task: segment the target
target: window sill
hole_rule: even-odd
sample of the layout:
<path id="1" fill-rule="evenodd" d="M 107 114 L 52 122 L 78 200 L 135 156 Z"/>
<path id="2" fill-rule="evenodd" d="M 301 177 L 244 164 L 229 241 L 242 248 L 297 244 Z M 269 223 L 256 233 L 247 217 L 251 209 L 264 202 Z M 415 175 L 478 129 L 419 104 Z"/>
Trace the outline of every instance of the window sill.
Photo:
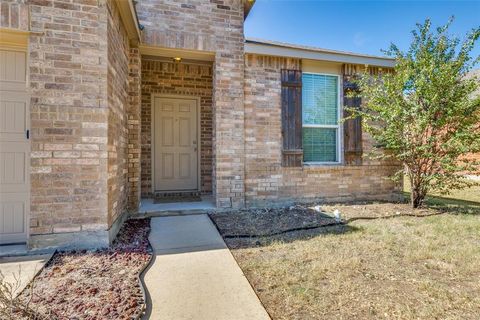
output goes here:
<path id="1" fill-rule="evenodd" d="M 303 166 L 308 167 L 328 167 L 343 166 L 343 163 L 339 162 L 303 162 Z"/>

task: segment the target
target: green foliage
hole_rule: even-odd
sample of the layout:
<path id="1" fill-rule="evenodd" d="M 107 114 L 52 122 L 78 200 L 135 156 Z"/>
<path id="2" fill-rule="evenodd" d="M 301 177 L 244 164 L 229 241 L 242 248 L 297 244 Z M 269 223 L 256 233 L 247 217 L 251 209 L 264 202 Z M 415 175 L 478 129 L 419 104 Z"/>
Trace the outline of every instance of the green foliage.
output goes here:
<path id="1" fill-rule="evenodd" d="M 391 157 L 402 163 L 411 182 L 412 192 L 412 205 L 416 207 L 421 206 L 426 193 L 431 190 L 447 194 L 449 190 L 470 187 L 474 182 L 464 179 L 460 173 L 467 173 L 477 169 L 478 164 L 464 158 L 467 154 L 480 152 L 480 96 L 474 94 L 479 88 L 479 79 L 466 75 L 480 59 L 469 55 L 480 35 L 480 27 L 472 30 L 463 41 L 447 33 L 452 19 L 447 24 L 432 31 L 430 19 L 419 25 L 413 32 L 413 39 L 408 51 L 404 52 L 393 44 L 386 53 L 396 59 L 396 65 L 392 73 L 385 73 L 375 76 L 365 73 L 358 78 L 363 103 L 362 110 L 352 110 L 356 116 L 362 116 L 362 122 L 365 129 L 387 152 L 382 153 L 379 157 Z"/>

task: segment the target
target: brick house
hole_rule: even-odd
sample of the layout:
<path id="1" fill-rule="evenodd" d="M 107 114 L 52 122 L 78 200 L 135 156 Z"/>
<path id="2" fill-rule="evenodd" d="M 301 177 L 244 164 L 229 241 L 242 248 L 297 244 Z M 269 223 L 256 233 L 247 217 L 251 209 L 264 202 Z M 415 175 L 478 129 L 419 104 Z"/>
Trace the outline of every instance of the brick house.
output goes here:
<path id="1" fill-rule="evenodd" d="M 0 244 L 28 242 L 29 248 L 106 246 L 111 242 L 126 216 L 138 212 L 141 201 L 157 194 L 195 192 L 212 197 L 215 208 L 224 209 L 278 205 L 301 201 L 341 201 L 359 199 L 389 199 L 398 195 L 399 187 L 386 177 L 398 168 L 392 163 L 379 162 L 362 157 L 373 145 L 367 134 L 362 134 L 360 121 L 351 120 L 341 124 L 342 106 L 359 102 L 342 96 L 353 87 L 348 80 L 366 64 L 372 73 L 394 66 L 391 59 L 244 38 L 244 20 L 253 4 L 252 0 L 144 0 L 135 2 L 127 0 L 2 0 L 0 7 Z"/>

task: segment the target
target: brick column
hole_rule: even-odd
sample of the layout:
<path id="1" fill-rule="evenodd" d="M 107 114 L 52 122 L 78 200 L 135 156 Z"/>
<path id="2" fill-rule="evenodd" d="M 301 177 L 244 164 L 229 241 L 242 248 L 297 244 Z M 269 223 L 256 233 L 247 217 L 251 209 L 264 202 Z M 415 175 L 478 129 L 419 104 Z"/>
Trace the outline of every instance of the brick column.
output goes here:
<path id="1" fill-rule="evenodd" d="M 107 186 L 108 172 L 108 143 L 107 58 L 107 9 L 104 1 L 86 2 L 39 1 L 29 5 L 32 31 L 29 44 L 29 70 L 31 99 L 31 201 L 29 245 L 33 247 L 62 246 L 92 247 L 109 245 L 108 227 Z"/>
<path id="2" fill-rule="evenodd" d="M 128 199 L 128 205 L 129 209 L 136 212 L 138 209 L 140 201 L 141 187 L 140 181 L 141 171 L 140 159 L 141 155 L 141 56 L 138 48 L 131 48 L 129 58 L 129 89 L 128 87 L 129 98 L 127 110 L 128 120 Z"/>
<path id="3" fill-rule="evenodd" d="M 214 96 L 213 100 L 214 106 L 214 168 L 216 205 L 220 208 L 240 208 L 245 206 L 245 190 L 244 183 L 245 177 L 244 166 L 245 162 L 244 153 L 245 148 L 244 141 L 244 102 L 243 81 L 244 75 L 243 42 L 238 41 L 229 53 L 219 52 L 215 56 L 213 85 L 214 91 Z"/>

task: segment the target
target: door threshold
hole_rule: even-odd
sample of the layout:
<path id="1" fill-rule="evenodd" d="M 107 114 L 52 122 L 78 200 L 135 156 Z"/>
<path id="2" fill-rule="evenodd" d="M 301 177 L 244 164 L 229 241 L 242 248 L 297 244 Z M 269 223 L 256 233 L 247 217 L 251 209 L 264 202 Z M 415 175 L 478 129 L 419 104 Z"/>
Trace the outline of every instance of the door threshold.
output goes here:
<path id="1" fill-rule="evenodd" d="M 191 190 L 182 190 L 162 191 L 156 191 L 152 194 L 154 194 L 154 197 L 171 196 L 184 196 L 182 195 L 191 196 L 199 196 L 201 195 L 201 191 L 197 189 L 193 189 Z"/>
<path id="2" fill-rule="evenodd" d="M 173 212 L 177 214 L 180 213 L 184 214 L 189 213 L 202 213 L 214 210 L 216 209 L 214 197 L 211 195 L 205 195 L 201 197 L 201 201 L 191 202 L 182 202 L 160 203 L 155 203 L 153 198 L 145 198 L 141 200 L 139 211 L 140 214 L 145 214 L 155 212 L 168 212 L 172 213 Z"/>

